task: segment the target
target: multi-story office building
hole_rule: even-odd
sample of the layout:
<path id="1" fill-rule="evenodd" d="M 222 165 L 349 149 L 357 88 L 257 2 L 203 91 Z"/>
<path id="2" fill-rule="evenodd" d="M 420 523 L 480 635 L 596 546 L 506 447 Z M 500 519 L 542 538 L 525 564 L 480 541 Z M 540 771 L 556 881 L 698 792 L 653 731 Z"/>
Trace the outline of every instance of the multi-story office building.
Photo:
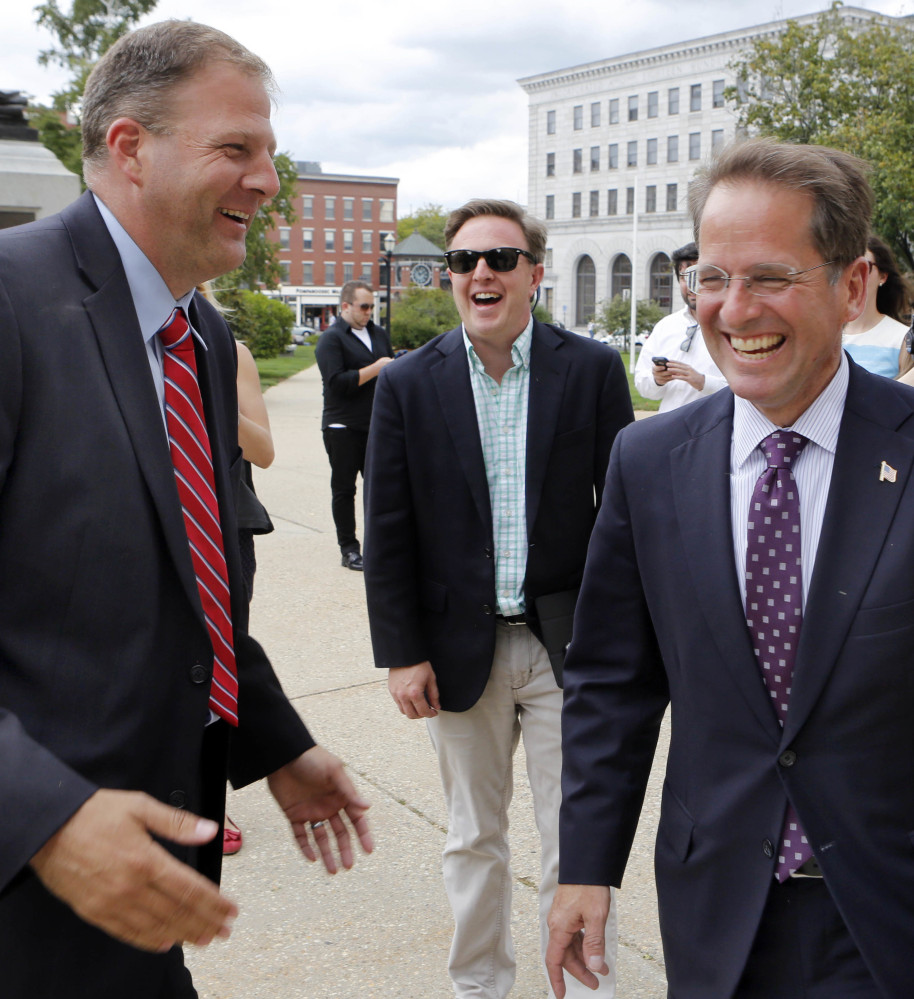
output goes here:
<path id="1" fill-rule="evenodd" d="M 298 162 L 299 173 L 294 205 L 297 220 L 289 226 L 282 219 L 268 237 L 278 243 L 283 274 L 280 292 L 283 299 L 295 308 L 297 322 L 323 328 L 337 312 L 341 286 L 351 279 L 367 280 L 379 293 L 379 306 L 386 290 L 386 266 L 382 261 L 385 236 L 390 232 L 396 236 L 398 178 L 392 178 L 323 173 L 318 162 Z"/>
<path id="2" fill-rule="evenodd" d="M 725 98 L 726 88 L 736 82 L 731 64 L 741 57 L 756 38 L 779 34 L 788 22 L 778 21 L 520 79 L 529 99 L 529 209 L 547 222 L 550 231 L 542 300 L 555 319 L 572 328 L 583 328 L 602 302 L 616 295 L 631 296 L 633 267 L 636 298 L 652 298 L 671 310 L 679 306 L 670 271 L 670 252 L 693 238 L 686 203 L 691 177 L 715 149 L 735 137 L 737 122 L 735 106 Z M 879 14 L 846 6 L 838 12 L 843 17 L 864 25 Z M 816 20 L 818 13 L 793 19 L 803 24 Z"/>

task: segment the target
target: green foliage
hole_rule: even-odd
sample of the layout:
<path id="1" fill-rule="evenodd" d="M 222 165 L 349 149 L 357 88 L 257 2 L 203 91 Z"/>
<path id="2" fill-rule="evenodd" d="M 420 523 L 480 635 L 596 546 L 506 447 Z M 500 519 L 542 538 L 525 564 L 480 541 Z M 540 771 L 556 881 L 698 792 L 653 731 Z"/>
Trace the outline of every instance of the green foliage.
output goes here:
<path id="1" fill-rule="evenodd" d="M 754 134 L 770 135 L 786 141 L 829 145 L 861 156 L 872 165 L 871 181 L 876 198 L 873 227 L 911 268 L 914 264 L 914 167 L 910 151 L 914 145 L 914 29 L 874 21 L 862 29 L 841 18 L 837 1 L 813 23 L 803 26 L 790 20 L 784 32 L 772 38 L 758 38 L 744 58 L 733 63 L 739 85 L 728 89 L 726 97 L 736 102 L 740 126 Z"/>
<path id="2" fill-rule="evenodd" d="M 260 381 L 261 389 L 265 390 L 315 363 L 314 346 L 306 344 L 297 347 L 294 353 L 285 352 L 278 356 L 270 358 L 259 358 L 256 362 Z"/>
<path id="3" fill-rule="evenodd" d="M 549 312 L 541 304 L 537 304 L 533 311 L 533 315 L 536 320 L 543 323 L 553 323 L 553 318 Z"/>
<path id="4" fill-rule="evenodd" d="M 258 292 L 242 289 L 232 291 L 220 292 L 219 298 L 226 311 L 225 317 L 235 337 L 246 344 L 255 358 L 271 358 L 281 353 L 291 342 L 291 330 L 294 323 L 294 311 L 282 302 L 268 297 Z"/>
<path id="5" fill-rule="evenodd" d="M 391 335 L 393 344 L 399 348 L 415 348 L 421 346 L 437 335 L 458 325 L 460 320 L 450 292 L 442 289 L 430 289 L 411 287 L 404 291 L 399 302 L 394 302 L 391 323 Z"/>
<path id="6" fill-rule="evenodd" d="M 444 230 L 446 221 L 450 213 L 445 211 L 441 205 L 430 203 L 414 212 L 399 218 L 397 224 L 397 237 L 400 242 L 414 232 L 418 232 L 441 249 L 445 249 Z"/>
<path id="7" fill-rule="evenodd" d="M 595 318 L 598 327 L 610 334 L 627 334 L 630 330 L 631 303 L 618 294 L 610 300 L 605 300 L 599 304 Z M 649 333 L 653 328 L 667 313 L 655 300 L 639 300 L 636 307 L 636 324 L 638 332 Z"/>

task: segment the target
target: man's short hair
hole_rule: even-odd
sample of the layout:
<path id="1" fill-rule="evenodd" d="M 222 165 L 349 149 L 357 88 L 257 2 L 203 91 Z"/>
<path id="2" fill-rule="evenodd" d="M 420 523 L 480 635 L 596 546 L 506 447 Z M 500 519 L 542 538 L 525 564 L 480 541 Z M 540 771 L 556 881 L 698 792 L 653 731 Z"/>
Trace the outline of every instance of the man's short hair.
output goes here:
<path id="1" fill-rule="evenodd" d="M 138 29 L 120 38 L 100 59 L 87 80 L 82 103 L 81 124 L 84 168 L 88 181 L 94 168 L 107 158 L 106 134 L 111 124 L 120 117 L 132 118 L 152 133 L 167 133 L 171 127 L 169 99 L 174 88 L 208 64 L 217 61 L 226 62 L 240 71 L 260 79 L 270 96 L 276 92 L 274 76 L 266 63 L 228 35 L 217 29 L 194 22 L 171 19 Z"/>
<path id="2" fill-rule="evenodd" d="M 689 203 L 696 239 L 700 239 L 699 232 L 703 210 L 713 188 L 721 184 L 734 185 L 747 181 L 772 184 L 810 195 L 814 202 L 809 235 L 824 260 L 835 262 L 829 270 L 834 282 L 843 268 L 865 253 L 873 202 L 873 195 L 866 176 L 867 164 L 853 155 L 829 147 L 783 143 L 769 138 L 735 141 L 725 147 L 694 180 L 689 191 Z"/>
<path id="3" fill-rule="evenodd" d="M 359 280 L 352 280 L 343 284 L 340 295 L 340 304 L 353 304 L 355 301 L 355 295 L 358 290 L 364 290 L 373 295 L 374 291 L 373 287 L 367 282 Z"/>
<path id="4" fill-rule="evenodd" d="M 698 260 L 699 254 L 697 244 L 692 241 L 673 251 L 671 258 L 674 273 L 678 276 L 680 269 L 680 265 L 685 262 L 692 263 Z"/>
<path id="5" fill-rule="evenodd" d="M 523 207 L 511 201 L 490 199 L 473 199 L 451 213 L 446 223 L 444 232 L 446 248 L 450 250 L 452 240 L 463 225 L 472 218 L 482 216 L 493 216 L 508 219 L 517 223 L 523 232 L 529 252 L 535 257 L 537 263 L 544 261 L 547 239 L 547 230 L 545 225 L 538 219 L 528 214 Z"/>

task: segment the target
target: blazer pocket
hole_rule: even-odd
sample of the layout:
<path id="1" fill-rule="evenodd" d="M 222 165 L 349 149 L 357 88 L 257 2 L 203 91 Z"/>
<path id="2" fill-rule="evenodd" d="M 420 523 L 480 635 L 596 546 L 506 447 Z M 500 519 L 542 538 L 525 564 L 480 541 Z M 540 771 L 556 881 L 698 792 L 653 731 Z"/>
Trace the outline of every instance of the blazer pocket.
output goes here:
<path id="1" fill-rule="evenodd" d="M 420 602 L 425 609 L 436 613 L 443 613 L 445 609 L 447 601 L 447 587 L 437 582 L 425 579 L 421 582 L 420 589 Z"/>
<path id="2" fill-rule="evenodd" d="M 557 451 L 577 446 L 589 444 L 593 436 L 593 425 L 589 425 L 558 434 L 554 437 L 551 449 L 553 453 Z"/>
<path id="3" fill-rule="evenodd" d="M 691 851 L 694 831 L 694 820 L 666 783 L 663 787 L 659 828 L 659 835 L 663 837 L 675 858 L 682 862 L 686 861 Z"/>
<path id="4" fill-rule="evenodd" d="M 853 622 L 849 637 L 869 636 L 892 632 L 906 629 L 914 625 L 914 599 L 888 605 L 868 608 L 863 607 L 859 609 Z"/>

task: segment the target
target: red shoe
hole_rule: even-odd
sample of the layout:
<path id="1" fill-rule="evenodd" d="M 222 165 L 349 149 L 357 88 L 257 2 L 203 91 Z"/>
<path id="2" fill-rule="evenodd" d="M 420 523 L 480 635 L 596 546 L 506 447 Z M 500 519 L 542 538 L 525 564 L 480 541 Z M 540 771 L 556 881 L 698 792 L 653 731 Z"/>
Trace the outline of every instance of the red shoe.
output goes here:
<path id="1" fill-rule="evenodd" d="M 238 826 L 226 814 L 223 835 L 223 855 L 233 855 L 240 851 L 243 841 L 242 833 Z"/>

